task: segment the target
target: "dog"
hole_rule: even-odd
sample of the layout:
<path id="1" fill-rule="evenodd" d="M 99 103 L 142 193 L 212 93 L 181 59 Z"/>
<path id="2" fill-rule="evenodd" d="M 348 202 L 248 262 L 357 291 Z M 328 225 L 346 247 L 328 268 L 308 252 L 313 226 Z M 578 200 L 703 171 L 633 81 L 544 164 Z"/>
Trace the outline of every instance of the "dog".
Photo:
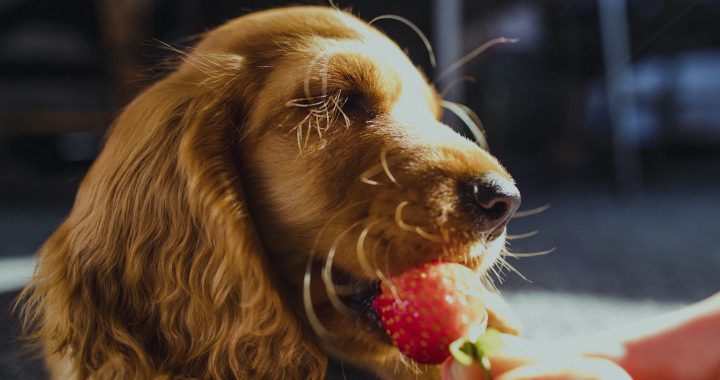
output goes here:
<path id="1" fill-rule="evenodd" d="M 258 12 L 237 18 L 208 33 L 191 51 L 183 52 L 179 67 L 134 99 L 111 127 L 104 148 L 82 182 L 70 214 L 39 251 L 36 273 L 23 294 L 25 326 L 42 346 L 53 379 L 321 379 L 325 373 L 329 356 L 367 368 L 383 378 L 439 377 L 437 367 L 415 365 L 390 344 L 371 305 L 379 283 L 418 265 L 437 260 L 462 263 L 486 279 L 488 271 L 502 259 L 508 222 L 521 200 L 511 175 L 487 150 L 441 123 L 441 96 L 398 46 L 376 28 L 346 12 L 329 7 L 299 6 Z M 490 324 L 512 333 L 516 328 L 491 307 Z"/>

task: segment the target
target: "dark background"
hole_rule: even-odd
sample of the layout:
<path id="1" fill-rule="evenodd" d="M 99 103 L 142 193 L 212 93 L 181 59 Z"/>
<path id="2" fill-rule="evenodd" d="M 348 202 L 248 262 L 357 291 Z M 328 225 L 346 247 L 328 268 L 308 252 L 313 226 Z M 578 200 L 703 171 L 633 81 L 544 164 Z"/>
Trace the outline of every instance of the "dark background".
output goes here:
<path id="1" fill-rule="evenodd" d="M 523 194 L 523 210 L 550 204 L 548 211 L 511 222 L 510 234 L 539 230 L 540 235 L 511 242 L 511 250 L 523 252 L 557 249 L 547 256 L 509 261 L 530 280 L 506 272 L 505 294 L 528 326 L 529 335 L 542 338 L 560 332 L 582 332 L 623 322 L 701 299 L 720 289 L 720 27 L 720 1 L 630 0 L 622 7 L 627 16 L 601 23 L 601 6 L 621 2 L 607 0 L 487 1 L 467 1 L 463 4 L 460 46 L 463 54 L 498 36 L 519 37 L 519 43 L 495 46 L 469 62 L 458 75 L 470 76 L 457 96 L 478 113 L 485 126 L 491 150 L 509 169 Z M 100 148 L 104 131 L 125 103 L 142 89 L 165 74 L 173 55 L 162 43 L 180 47 L 192 45 L 193 36 L 249 11 L 289 4 L 281 1 L 112 0 L 0 0 L 0 271 L 2 305 L 8 304 L 32 266 L 28 259 L 69 210 L 76 188 Z M 398 14 L 412 21 L 435 42 L 441 37 L 431 1 L 356 1 L 335 1 L 367 21 L 381 14 Z M 39 371 L 27 359 L 17 360 L 12 319 L 6 311 L 0 344 L 0 378 L 40 378 Z M 386 19 L 377 23 L 431 78 L 440 72 L 430 67 L 425 48 L 409 28 Z M 447 122 L 463 131 L 458 120 L 448 115 Z M 616 35 L 625 25 L 628 31 L 626 41 Z"/>

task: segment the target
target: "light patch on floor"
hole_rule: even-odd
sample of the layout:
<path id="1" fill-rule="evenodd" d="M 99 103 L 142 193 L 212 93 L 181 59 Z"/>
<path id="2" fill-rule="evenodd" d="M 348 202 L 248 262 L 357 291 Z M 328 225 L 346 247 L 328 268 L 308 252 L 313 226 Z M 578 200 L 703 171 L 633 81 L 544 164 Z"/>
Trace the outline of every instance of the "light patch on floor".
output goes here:
<path id="1" fill-rule="evenodd" d="M 664 302 L 648 299 L 630 299 L 604 295 L 580 294 L 561 291 L 503 291 L 503 295 L 524 325 L 525 336 L 532 339 L 551 339 L 568 337 L 579 334 L 593 333 L 620 326 L 624 324 L 637 321 L 683 307 L 682 303 Z"/>
<path id="2" fill-rule="evenodd" d="M 35 266 L 35 259 L 31 257 L 20 257 L 16 258 L 0 258 L 0 293 L 14 290 L 22 288 L 31 278 L 33 274 Z"/>

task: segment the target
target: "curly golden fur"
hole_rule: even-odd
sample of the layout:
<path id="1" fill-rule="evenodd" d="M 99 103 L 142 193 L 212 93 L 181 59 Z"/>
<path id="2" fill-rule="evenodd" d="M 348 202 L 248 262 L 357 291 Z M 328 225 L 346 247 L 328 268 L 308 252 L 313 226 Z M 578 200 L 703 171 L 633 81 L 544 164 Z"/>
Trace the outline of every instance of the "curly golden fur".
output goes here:
<path id="1" fill-rule="evenodd" d="M 70 215 L 40 250 L 36 274 L 24 293 L 25 323 L 43 346 L 55 378 L 100 379 L 241 379 L 318 379 L 324 376 L 328 354 L 370 368 L 385 377 L 404 376 L 415 366 L 390 345 L 380 332 L 343 305 L 344 295 L 421 263 L 437 259 L 463 262 L 483 276 L 500 257 L 505 237 L 479 232 L 457 193 L 458 181 L 469 176 L 487 178 L 514 188 L 510 176 L 488 152 L 440 123 L 440 97 L 397 46 L 375 28 L 345 12 L 325 7 L 295 7 L 259 12 L 235 19 L 207 34 L 174 71 L 131 102 L 112 127 L 104 149 L 82 183 Z M 438 375 L 433 368 L 416 368 L 431 377 Z"/>

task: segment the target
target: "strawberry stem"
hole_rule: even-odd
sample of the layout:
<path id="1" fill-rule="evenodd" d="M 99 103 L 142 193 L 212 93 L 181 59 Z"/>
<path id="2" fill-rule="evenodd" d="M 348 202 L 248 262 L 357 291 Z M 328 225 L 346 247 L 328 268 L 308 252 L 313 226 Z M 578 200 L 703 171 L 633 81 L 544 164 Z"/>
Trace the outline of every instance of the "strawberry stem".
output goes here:
<path id="1" fill-rule="evenodd" d="M 496 352 L 502 345 L 499 331 L 489 327 L 484 334 L 479 337 L 474 342 L 470 339 L 466 338 L 462 338 L 455 341 L 450 344 L 450 352 L 455 361 L 465 366 L 471 365 L 474 361 L 478 361 L 483 369 L 486 379 L 492 380 L 491 369 L 491 363 L 489 357 Z"/>

